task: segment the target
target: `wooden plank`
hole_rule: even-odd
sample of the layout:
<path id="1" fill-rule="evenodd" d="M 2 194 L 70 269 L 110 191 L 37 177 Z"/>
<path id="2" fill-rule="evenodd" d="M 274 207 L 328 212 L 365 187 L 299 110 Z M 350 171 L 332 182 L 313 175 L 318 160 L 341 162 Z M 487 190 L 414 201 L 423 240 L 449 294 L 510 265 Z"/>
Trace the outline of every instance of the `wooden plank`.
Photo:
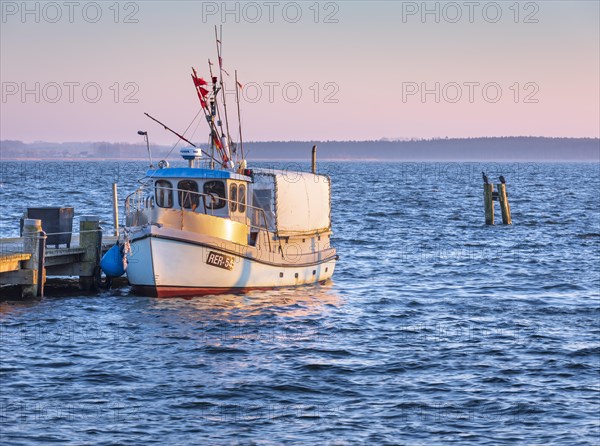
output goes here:
<path id="1" fill-rule="evenodd" d="M 0 285 L 29 285 L 33 284 L 36 279 L 37 281 L 37 272 L 34 270 L 23 269 L 25 270 L 20 270 L 8 272 L 0 274 Z"/>
<path id="2" fill-rule="evenodd" d="M 50 267 L 54 266 L 67 264 L 78 263 L 81 261 L 82 253 L 73 253 L 75 254 L 49 257 L 46 257 L 46 261 L 45 263 L 46 267 Z"/>
<path id="3" fill-rule="evenodd" d="M 52 249 L 48 248 L 46 252 L 46 258 L 58 257 L 63 256 L 80 255 L 86 253 L 85 249 L 81 248 L 60 248 L 56 249 L 56 248 Z"/>
<path id="4" fill-rule="evenodd" d="M 21 267 L 21 261 L 28 261 L 31 257 L 31 253 L 14 253 L 12 254 L 5 254 L 0 257 L 0 273 L 19 270 Z"/>
<path id="5" fill-rule="evenodd" d="M 84 268 L 81 263 L 72 263 L 68 264 L 63 264 L 55 265 L 46 268 L 46 274 L 49 276 L 79 276 L 83 274 L 90 274 L 89 267 Z"/>

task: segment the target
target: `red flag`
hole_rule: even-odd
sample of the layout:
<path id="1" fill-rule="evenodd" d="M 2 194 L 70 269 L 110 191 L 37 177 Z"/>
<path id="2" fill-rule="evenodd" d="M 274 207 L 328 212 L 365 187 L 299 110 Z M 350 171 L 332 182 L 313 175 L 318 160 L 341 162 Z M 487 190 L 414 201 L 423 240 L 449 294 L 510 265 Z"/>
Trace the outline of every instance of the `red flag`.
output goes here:
<path id="1" fill-rule="evenodd" d="M 206 89 L 202 87 L 198 87 L 199 92 L 201 93 L 203 97 L 207 96 L 209 94 L 209 90 Z"/>
<path id="2" fill-rule="evenodd" d="M 207 107 L 207 105 L 203 97 L 199 94 L 198 95 L 202 108 L 206 109 Z"/>
<path id="3" fill-rule="evenodd" d="M 192 78 L 197 88 L 197 92 L 202 108 L 207 108 L 207 105 L 204 99 L 204 96 L 200 93 L 199 89 L 202 89 L 202 87 L 198 87 L 196 84 L 198 78 L 193 75 L 195 74 L 191 74 Z"/>
<path id="4" fill-rule="evenodd" d="M 206 81 L 202 78 L 200 78 L 193 76 L 195 86 L 198 87 L 205 85 L 208 85 Z"/>
<path id="5" fill-rule="evenodd" d="M 207 85 L 207 83 L 203 78 L 199 78 L 195 69 L 192 66 L 192 73 L 193 71 L 192 78 L 196 87 L 198 87 L 203 85 Z"/>

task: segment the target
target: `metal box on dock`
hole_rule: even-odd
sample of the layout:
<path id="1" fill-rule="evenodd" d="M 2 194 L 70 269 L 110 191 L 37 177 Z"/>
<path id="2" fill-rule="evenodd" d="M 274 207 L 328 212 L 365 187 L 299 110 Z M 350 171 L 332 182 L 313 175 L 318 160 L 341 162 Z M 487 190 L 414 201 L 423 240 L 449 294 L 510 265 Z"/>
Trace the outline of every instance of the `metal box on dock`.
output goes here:
<path id="1" fill-rule="evenodd" d="M 72 232 L 72 227 L 74 212 L 74 207 L 36 207 L 27 209 L 27 218 L 42 220 L 42 228 L 47 235 L 46 245 L 55 245 L 56 249 L 60 244 L 66 244 L 67 248 L 70 247 Z M 23 219 L 21 219 L 21 236 L 23 227 Z"/>

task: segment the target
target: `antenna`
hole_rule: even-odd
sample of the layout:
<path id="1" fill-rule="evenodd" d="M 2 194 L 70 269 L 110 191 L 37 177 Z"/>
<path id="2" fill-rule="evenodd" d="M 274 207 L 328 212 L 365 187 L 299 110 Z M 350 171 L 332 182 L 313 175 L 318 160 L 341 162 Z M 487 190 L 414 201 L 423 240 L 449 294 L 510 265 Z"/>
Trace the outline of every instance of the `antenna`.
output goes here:
<path id="1" fill-rule="evenodd" d="M 149 145 L 149 142 L 148 135 L 147 131 L 141 131 L 141 130 L 137 132 L 139 136 L 144 136 L 147 145 L 147 149 L 150 163 L 149 167 L 152 169 L 154 168 L 152 159 L 151 152 Z"/>

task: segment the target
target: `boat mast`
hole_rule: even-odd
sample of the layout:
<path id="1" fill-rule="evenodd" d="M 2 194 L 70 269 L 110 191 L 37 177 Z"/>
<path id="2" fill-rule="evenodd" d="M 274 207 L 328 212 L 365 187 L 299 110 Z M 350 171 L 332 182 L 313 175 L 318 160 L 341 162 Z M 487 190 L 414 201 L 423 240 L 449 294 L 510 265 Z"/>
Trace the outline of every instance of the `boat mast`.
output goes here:
<path id="1" fill-rule="evenodd" d="M 238 117 L 239 139 L 240 147 L 242 162 L 245 161 L 244 153 L 243 148 L 242 127 L 241 122 L 240 101 L 239 98 L 239 89 L 241 89 L 242 88 L 238 81 L 237 70 L 235 70 L 235 80 L 237 109 Z"/>
<path id="2" fill-rule="evenodd" d="M 216 45 L 219 67 L 219 79 L 220 87 L 222 95 L 222 99 L 224 111 L 224 117 L 225 125 L 227 133 L 226 139 L 224 142 L 225 136 L 221 125 L 222 135 L 223 136 L 222 141 L 223 149 L 229 159 L 231 155 L 230 149 L 231 145 L 231 139 L 228 122 L 228 117 L 227 113 L 226 100 L 225 90 L 223 80 L 223 74 L 222 47 L 222 25 L 220 25 L 220 37 L 217 32 L 217 27 L 215 24 L 215 33 Z"/>
<path id="3" fill-rule="evenodd" d="M 211 129 L 211 152 L 214 153 L 215 145 L 215 138 L 218 138 L 218 133 L 216 136 L 214 131 L 215 126 L 216 104 L 216 96 L 217 94 L 215 78 L 213 77 L 211 72 L 211 79 L 213 87 L 213 96 L 210 101 L 210 120 L 209 124 Z M 214 169 L 214 163 L 211 163 L 211 168 Z"/>
<path id="4" fill-rule="evenodd" d="M 214 136 L 212 130 L 212 125 L 209 121 L 209 125 L 211 128 L 211 133 L 209 137 L 211 152 L 212 157 L 214 160 L 214 151 L 215 147 L 214 142 Z M 212 62 L 208 58 L 209 72 L 211 78 L 211 82 L 213 83 L 213 97 L 215 94 L 215 84 L 212 69 Z M 210 166 L 211 169 L 214 169 L 214 161 L 211 161 Z M 213 123 L 214 121 L 214 116 L 211 111 L 211 119 Z"/>
<path id="5" fill-rule="evenodd" d="M 218 88 L 215 93 L 215 91 L 213 91 L 213 96 L 215 97 L 216 107 L 217 126 L 221 129 L 221 135 L 224 135 L 223 125 L 222 124 L 221 111 L 218 102 L 218 98 L 217 94 L 218 92 Z M 213 85 L 217 85 L 217 78 L 213 76 L 212 69 L 212 63 L 209 58 L 209 69 L 211 77 L 213 81 Z M 222 141 L 223 140 L 219 137 L 220 142 L 221 141 L 223 147 L 224 146 L 225 146 L 226 141 Z"/>
<path id="6" fill-rule="evenodd" d="M 194 68 L 192 66 L 192 76 L 198 95 L 203 112 L 211 130 L 211 140 L 212 158 L 214 161 L 214 145 L 221 152 L 222 164 L 224 165 L 228 157 L 223 148 L 220 142 L 217 129 L 214 122 L 215 110 L 215 102 L 217 93 L 218 93 L 216 85 L 216 78 L 212 78 L 213 84 L 213 94 L 210 100 L 210 109 L 206 102 L 206 97 L 208 94 L 208 90 L 204 89 L 203 85 L 208 85 L 204 79 L 198 77 Z"/>

